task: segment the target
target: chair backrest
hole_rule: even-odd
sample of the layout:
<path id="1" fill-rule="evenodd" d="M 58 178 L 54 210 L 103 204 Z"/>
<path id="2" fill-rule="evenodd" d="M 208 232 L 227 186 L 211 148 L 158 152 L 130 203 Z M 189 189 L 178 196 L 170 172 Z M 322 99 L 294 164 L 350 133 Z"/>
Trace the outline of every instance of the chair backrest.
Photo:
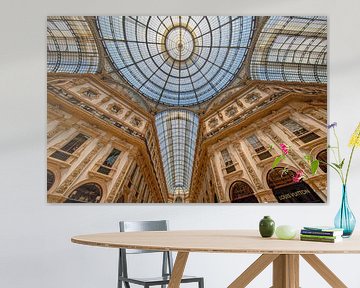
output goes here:
<path id="1" fill-rule="evenodd" d="M 119 275 L 124 275 L 122 276 L 128 277 L 127 268 L 127 259 L 126 255 L 129 254 L 154 253 L 159 253 L 159 252 L 163 253 L 162 274 L 163 276 L 170 272 L 171 275 L 173 264 L 172 254 L 168 251 L 165 252 L 159 251 L 141 250 L 131 249 L 120 249 L 119 258 Z M 156 221 L 119 221 L 120 228 L 120 232 L 129 232 L 152 231 L 168 231 L 168 220 L 158 220 Z"/>
<path id="2" fill-rule="evenodd" d="M 120 232 L 131 232 L 150 231 L 167 231 L 168 229 L 168 221 L 166 220 L 157 220 L 155 221 L 121 221 L 119 222 L 120 228 Z M 130 249 L 126 249 L 126 254 L 131 254 L 150 253 L 154 253 L 159 252 L 161 251 L 142 250 Z"/>

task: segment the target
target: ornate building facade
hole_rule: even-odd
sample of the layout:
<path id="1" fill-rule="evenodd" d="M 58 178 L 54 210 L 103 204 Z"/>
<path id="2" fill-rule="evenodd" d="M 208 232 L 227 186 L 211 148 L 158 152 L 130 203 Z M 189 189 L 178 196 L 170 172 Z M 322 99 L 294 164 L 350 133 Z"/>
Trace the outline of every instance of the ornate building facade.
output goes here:
<path id="1" fill-rule="evenodd" d="M 97 203 L 148 202 L 167 202 L 168 197 L 153 117 L 148 113 L 107 86 L 103 85 L 95 75 L 77 77 L 48 78 L 48 184 L 48 202 L 93 202 Z M 91 193 L 84 192 L 90 189 Z"/>
<path id="2" fill-rule="evenodd" d="M 317 203 L 326 201 L 326 169 L 323 165 L 317 175 L 312 175 L 310 169 L 306 164 L 304 156 L 309 155 L 322 160 L 326 159 L 327 139 L 327 127 L 326 122 L 327 108 L 326 85 L 284 85 L 280 83 L 268 85 L 255 81 L 234 93 L 230 99 L 221 105 L 215 104 L 203 117 L 200 143 L 194 168 L 194 174 L 191 191 L 198 191 L 192 194 L 191 202 L 247 202 L 251 203 L 266 202 L 312 202 Z M 281 155 L 279 143 L 288 143 L 292 146 L 289 156 L 282 165 L 290 170 L 289 175 L 282 175 L 281 168 L 273 169 L 272 165 L 276 157 Z M 306 180 L 299 184 L 293 183 L 292 176 L 300 169 L 305 170 Z"/>
<path id="3" fill-rule="evenodd" d="M 207 16 L 199 17 L 181 16 L 153 17 L 152 16 L 103 17 L 48 17 L 48 68 L 47 195 L 49 203 L 302 203 L 321 203 L 327 200 L 326 165 L 322 165 L 314 176 L 304 161 L 305 154 L 326 162 L 327 136 L 326 33 L 327 25 L 325 17 L 244 17 Z M 292 147 L 287 158 L 277 169 L 272 167 L 273 160 L 281 154 L 279 143 L 286 143 Z M 292 177 L 299 170 L 303 170 L 306 178 L 298 183 L 294 183 Z M 288 173 L 282 173 L 286 166 Z"/>

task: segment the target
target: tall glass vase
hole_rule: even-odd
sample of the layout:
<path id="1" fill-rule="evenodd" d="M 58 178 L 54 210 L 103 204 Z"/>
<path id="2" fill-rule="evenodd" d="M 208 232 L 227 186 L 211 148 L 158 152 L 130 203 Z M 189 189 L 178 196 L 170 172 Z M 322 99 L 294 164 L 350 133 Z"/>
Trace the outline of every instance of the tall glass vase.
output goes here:
<path id="1" fill-rule="evenodd" d="M 347 188 L 346 185 L 343 185 L 342 198 L 341 205 L 339 210 L 335 218 L 334 223 L 336 228 L 341 228 L 344 230 L 343 233 L 343 237 L 347 238 L 351 236 L 353 232 L 355 227 L 356 221 L 355 217 L 350 208 L 348 202 L 347 192 Z"/>

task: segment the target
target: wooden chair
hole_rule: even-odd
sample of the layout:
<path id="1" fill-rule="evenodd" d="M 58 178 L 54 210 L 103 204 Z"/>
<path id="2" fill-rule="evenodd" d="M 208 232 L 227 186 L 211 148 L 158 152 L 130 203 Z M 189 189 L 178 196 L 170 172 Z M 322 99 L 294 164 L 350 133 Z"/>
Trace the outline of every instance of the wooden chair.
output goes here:
<path id="1" fill-rule="evenodd" d="M 125 288 L 131 288 L 130 284 L 136 284 L 148 288 L 151 286 L 161 286 L 163 288 L 169 283 L 173 265 L 173 261 L 171 252 L 167 251 L 166 252 L 145 250 L 125 249 L 119 249 L 118 282 L 118 288 L 122 288 L 122 284 L 124 283 Z M 127 266 L 127 254 L 142 254 L 144 253 L 163 253 L 162 268 L 162 275 L 159 277 L 143 278 L 133 277 L 129 277 Z M 120 221 L 120 232 L 149 231 L 168 231 L 168 224 L 167 220 L 160 220 L 158 221 Z M 204 281 L 203 277 L 185 276 L 182 277 L 181 283 L 190 283 L 197 282 L 199 288 L 204 288 Z"/>

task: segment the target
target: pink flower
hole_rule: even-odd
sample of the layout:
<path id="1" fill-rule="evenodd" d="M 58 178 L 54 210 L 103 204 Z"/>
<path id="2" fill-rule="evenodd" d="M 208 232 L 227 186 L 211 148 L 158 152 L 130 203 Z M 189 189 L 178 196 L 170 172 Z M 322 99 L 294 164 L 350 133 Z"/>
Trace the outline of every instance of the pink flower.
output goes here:
<path id="1" fill-rule="evenodd" d="M 293 178 L 293 182 L 297 183 L 301 181 L 304 177 L 304 171 L 301 169 L 302 170 L 298 170 Z"/>
<path id="2" fill-rule="evenodd" d="M 286 156 L 289 152 L 288 146 L 284 143 L 280 143 L 279 145 L 282 151 Z"/>

